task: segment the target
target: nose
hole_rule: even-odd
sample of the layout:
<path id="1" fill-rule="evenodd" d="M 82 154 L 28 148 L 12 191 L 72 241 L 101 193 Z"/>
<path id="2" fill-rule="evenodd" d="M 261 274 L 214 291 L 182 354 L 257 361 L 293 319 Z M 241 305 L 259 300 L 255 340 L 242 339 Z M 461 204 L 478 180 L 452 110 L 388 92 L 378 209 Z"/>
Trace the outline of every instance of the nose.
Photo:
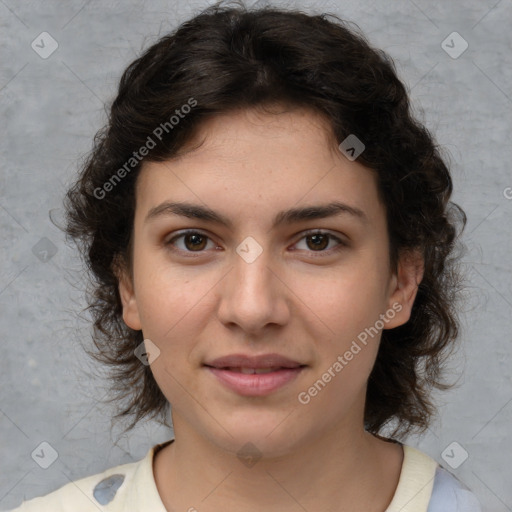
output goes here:
<path id="1" fill-rule="evenodd" d="M 290 319 L 290 300 L 292 293 L 285 282 L 279 271 L 270 259 L 268 250 L 264 250 L 253 262 L 235 254 L 233 268 L 221 282 L 219 306 L 217 312 L 218 319 L 227 327 L 231 328 L 235 325 L 247 334 L 256 337 L 266 332 L 270 325 L 284 326 Z"/>

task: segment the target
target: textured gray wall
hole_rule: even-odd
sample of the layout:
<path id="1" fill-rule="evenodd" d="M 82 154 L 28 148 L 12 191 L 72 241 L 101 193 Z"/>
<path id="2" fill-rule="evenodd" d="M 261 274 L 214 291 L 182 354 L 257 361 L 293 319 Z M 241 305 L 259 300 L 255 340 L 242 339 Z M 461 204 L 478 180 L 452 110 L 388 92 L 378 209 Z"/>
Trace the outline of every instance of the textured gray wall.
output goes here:
<path id="1" fill-rule="evenodd" d="M 120 436 L 120 426 L 110 432 L 111 411 L 100 403 L 107 389 L 78 343 L 89 338 L 87 315 L 78 315 L 83 303 L 79 262 L 73 249 L 66 246 L 61 232 L 49 221 L 48 212 L 53 209 L 57 222 L 62 215 L 62 195 L 75 174 L 78 159 L 90 149 L 92 137 L 105 120 L 102 104 L 112 98 L 121 72 L 139 51 L 210 2 L 162 1 L 28 1 L 0 0 L 0 131 L 1 158 L 0 179 L 0 292 L 2 356 L 0 360 L 0 509 L 8 509 L 33 496 L 42 495 L 72 480 L 144 456 L 149 446 L 169 438 L 171 433 L 151 422 L 145 423 L 128 436 Z M 467 211 L 469 221 L 465 236 L 468 251 L 464 259 L 469 282 L 464 313 L 463 347 L 452 363 L 454 376 L 464 372 L 457 389 L 439 396 L 440 417 L 424 438 L 410 438 L 409 443 L 421 448 L 447 467 L 461 465 L 452 471 L 476 492 L 487 511 L 512 511 L 511 458 L 512 451 L 511 312 L 512 297 L 511 244 L 512 178 L 511 173 L 512 53 L 511 42 L 512 4 L 509 0 L 432 1 L 426 0 L 334 0 L 278 4 L 336 13 L 359 24 L 373 43 L 390 53 L 410 90 L 417 112 L 450 155 L 455 183 L 455 198 Z M 45 470 L 30 456 L 43 441 L 58 451 L 58 459 Z M 52 43 L 59 46 L 51 55 Z"/>

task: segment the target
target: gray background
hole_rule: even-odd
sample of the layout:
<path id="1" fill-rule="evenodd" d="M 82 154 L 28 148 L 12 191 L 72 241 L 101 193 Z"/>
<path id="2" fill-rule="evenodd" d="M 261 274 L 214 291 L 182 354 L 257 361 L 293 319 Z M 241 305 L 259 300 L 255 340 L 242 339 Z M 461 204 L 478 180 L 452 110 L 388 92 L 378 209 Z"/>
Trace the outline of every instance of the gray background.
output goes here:
<path id="1" fill-rule="evenodd" d="M 47 493 L 74 479 L 143 457 L 150 446 L 173 435 L 153 422 L 145 422 L 128 435 L 121 436 L 121 425 L 111 429 L 112 410 L 100 403 L 107 393 L 107 383 L 82 351 L 79 341 L 89 340 L 88 314 L 79 314 L 83 305 L 81 265 L 73 248 L 66 246 L 61 232 L 48 220 L 51 209 L 57 222 L 62 218 L 62 196 L 75 174 L 79 160 L 91 147 L 92 136 L 105 122 L 103 103 L 112 99 L 120 74 L 140 51 L 210 2 L 158 1 L 28 1 L 0 0 L 0 131 L 1 158 L 0 181 L 0 292 L 2 356 L 0 360 L 0 509 L 9 509 L 29 498 Z M 451 469 L 445 460 L 460 462 L 467 451 L 468 457 L 453 473 L 474 490 L 487 511 L 512 511 L 511 430 L 512 409 L 511 354 L 511 241 L 512 179 L 511 172 L 512 53 L 511 42 L 512 6 L 511 0 L 431 1 L 424 0 L 370 1 L 335 1 L 276 3 L 336 14 L 358 23 L 373 44 L 382 48 L 395 59 L 399 73 L 410 90 L 417 115 L 433 131 L 452 164 L 456 198 L 470 217 L 464 239 L 469 249 L 463 258 L 468 280 L 463 318 L 462 348 L 452 361 L 452 374 L 460 380 L 457 388 L 439 396 L 440 416 L 423 438 L 411 437 L 408 441 Z M 30 455 L 45 440 L 58 452 L 58 459 L 47 469 L 42 469 Z M 30 46 L 45 30 L 58 42 L 58 50 L 43 60 Z M 456 59 L 443 50 L 441 43 L 456 30 L 470 47 Z M 461 42 L 447 40 L 456 52 Z M 443 451 L 453 442 L 459 443 L 449 449 L 443 461 Z"/>

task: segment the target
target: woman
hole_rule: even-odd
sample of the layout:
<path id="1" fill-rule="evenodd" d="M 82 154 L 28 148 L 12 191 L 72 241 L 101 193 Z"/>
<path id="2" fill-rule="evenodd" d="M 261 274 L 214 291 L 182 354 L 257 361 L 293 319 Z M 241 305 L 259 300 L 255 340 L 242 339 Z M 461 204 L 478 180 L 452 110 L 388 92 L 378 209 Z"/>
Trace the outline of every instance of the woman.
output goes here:
<path id="1" fill-rule="evenodd" d="M 123 405 L 118 417 L 133 416 L 130 428 L 145 416 L 164 418 L 171 404 L 174 439 L 152 447 L 142 461 L 118 466 L 71 483 L 50 494 L 24 503 L 18 510 L 145 510 L 344 511 L 480 511 L 476 497 L 428 455 L 399 442 L 408 432 L 425 430 L 435 410 L 429 395 L 433 387 L 443 388 L 442 365 L 456 338 L 458 327 L 455 305 L 458 277 L 451 258 L 465 213 L 450 201 L 452 186 L 449 171 L 428 131 L 411 116 L 408 97 L 390 58 L 338 19 L 274 9 L 253 10 L 216 4 L 153 45 L 124 71 L 107 127 L 98 134 L 95 147 L 67 198 L 68 234 L 78 241 L 95 280 L 90 302 L 95 321 L 96 358 L 112 366 L 113 388 Z"/>

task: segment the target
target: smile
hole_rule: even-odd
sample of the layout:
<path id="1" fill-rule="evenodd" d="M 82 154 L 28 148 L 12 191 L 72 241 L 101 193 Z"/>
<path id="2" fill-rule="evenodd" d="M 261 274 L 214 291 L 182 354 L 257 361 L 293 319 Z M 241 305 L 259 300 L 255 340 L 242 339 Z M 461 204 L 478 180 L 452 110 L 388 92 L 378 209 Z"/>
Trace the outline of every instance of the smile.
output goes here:
<path id="1" fill-rule="evenodd" d="M 291 368 L 251 368 L 237 367 L 219 368 L 206 366 L 207 370 L 225 387 L 242 396 L 264 396 L 276 391 L 293 381 L 301 372 L 305 368 L 302 366 Z"/>
<path id="2" fill-rule="evenodd" d="M 277 368 L 261 368 L 253 369 L 255 368 L 235 367 L 232 367 L 228 368 L 223 368 L 230 371 L 235 372 L 246 374 L 262 374 L 277 371 L 282 368 L 275 367 Z"/>

